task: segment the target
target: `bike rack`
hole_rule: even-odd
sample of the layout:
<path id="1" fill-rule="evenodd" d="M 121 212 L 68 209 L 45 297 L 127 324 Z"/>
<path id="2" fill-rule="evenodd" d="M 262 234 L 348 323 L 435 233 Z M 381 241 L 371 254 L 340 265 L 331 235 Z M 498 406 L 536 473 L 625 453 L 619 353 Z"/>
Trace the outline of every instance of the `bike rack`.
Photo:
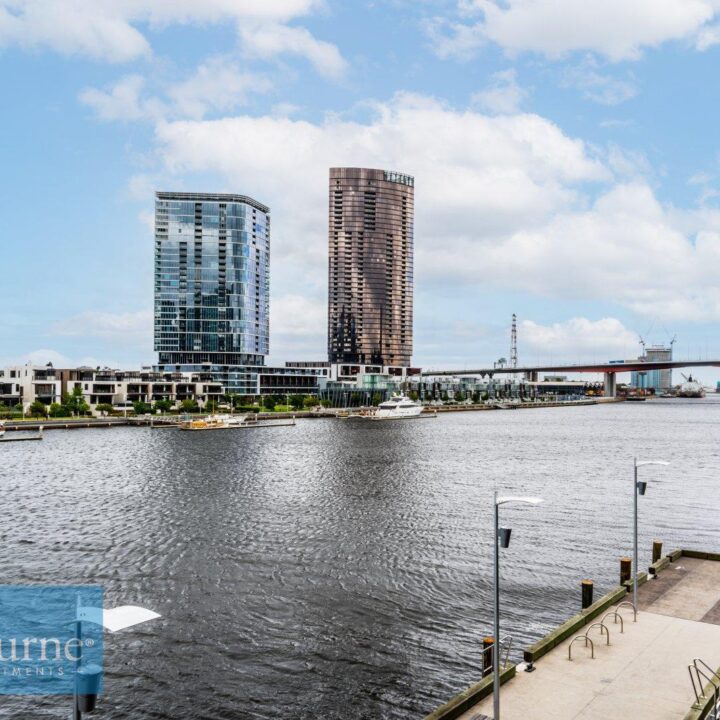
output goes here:
<path id="1" fill-rule="evenodd" d="M 571 652 L 572 646 L 576 641 L 581 640 L 585 641 L 586 648 L 589 642 L 591 649 L 591 659 L 594 659 L 594 644 L 592 640 L 585 635 L 577 635 L 571 642 L 568 647 L 568 660 L 572 662 Z"/>
<path id="2" fill-rule="evenodd" d="M 695 692 L 698 704 L 701 699 L 706 699 L 703 689 L 703 684 L 700 678 L 705 679 L 713 688 L 713 696 L 714 700 L 713 704 L 712 713 L 705 716 L 711 720 L 718 720 L 718 705 L 720 702 L 720 688 L 716 683 L 713 677 L 709 676 L 696 665 L 699 661 L 703 666 L 708 667 L 713 676 L 720 678 L 714 670 L 710 669 L 701 659 L 697 658 L 693 660 L 693 665 L 689 666 L 692 681 L 692 669 L 694 669 L 696 674 L 698 685 L 701 691 L 699 697 L 693 681 L 693 688 Z"/>
<path id="3" fill-rule="evenodd" d="M 624 606 L 629 606 L 633 609 L 634 617 L 634 622 L 637 622 L 637 610 L 635 606 L 632 602 L 628 601 L 624 601 L 618 605 L 616 611 L 617 611 Z"/>
<path id="4" fill-rule="evenodd" d="M 603 628 L 607 637 L 606 645 L 610 645 L 610 640 L 609 631 L 606 625 L 602 621 L 594 623 L 587 628 L 585 635 L 585 637 L 589 639 L 588 636 L 590 632 L 594 627 L 598 626 L 601 628 L 600 633 L 602 638 Z"/>
<path id="5" fill-rule="evenodd" d="M 624 624 L 623 617 L 616 611 L 610 611 L 603 616 L 601 620 L 604 624 L 604 620 L 609 616 L 614 616 L 614 624 L 617 624 L 617 620 L 620 619 L 621 629 L 620 631 L 622 635 L 624 632 Z"/>
<path id="6" fill-rule="evenodd" d="M 693 665 L 696 669 L 699 662 L 704 668 L 710 672 L 713 677 L 720 681 L 720 674 L 719 674 L 709 666 L 700 658 L 693 658 Z M 713 684 L 715 684 L 713 679 Z"/>
<path id="7" fill-rule="evenodd" d="M 693 675 L 694 665 L 690 663 L 687 667 L 696 699 L 696 703 L 700 705 L 701 697 L 704 697 L 702 690 L 702 685 L 700 688 L 700 692 L 699 694 L 695 679 Z"/>

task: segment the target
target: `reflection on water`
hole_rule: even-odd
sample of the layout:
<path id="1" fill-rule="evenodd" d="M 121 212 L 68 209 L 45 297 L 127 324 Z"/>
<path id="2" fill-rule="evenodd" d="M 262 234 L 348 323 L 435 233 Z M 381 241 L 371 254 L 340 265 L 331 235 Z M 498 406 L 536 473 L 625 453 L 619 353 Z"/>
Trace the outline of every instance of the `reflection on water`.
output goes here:
<path id="1" fill-rule="evenodd" d="M 545 497 L 542 507 L 503 507 L 503 523 L 513 527 L 513 540 L 502 561 L 503 631 L 514 635 L 519 649 L 579 608 L 581 578 L 592 577 L 600 594 L 617 582 L 619 557 L 631 551 L 632 456 L 671 459 L 672 467 L 645 469 L 650 485 L 640 507 L 641 565 L 648 565 L 652 538 L 663 538 L 666 548 L 684 545 L 718 550 L 720 397 L 698 401 L 668 401 L 558 409 L 440 415 L 437 420 L 379 423 L 307 420 L 296 427 L 199 434 L 131 428 L 48 432 L 42 443 L 4 445 L 1 478 L 4 490 L 3 583 L 102 583 L 108 604 L 141 604 L 162 612 L 163 619 L 108 638 L 106 691 L 99 704 L 98 718 L 417 718 L 476 680 L 481 637 L 491 629 L 491 499 L 494 488 Z M 63 717 L 68 701 L 10 698 L 3 702 L 7 717 Z"/>

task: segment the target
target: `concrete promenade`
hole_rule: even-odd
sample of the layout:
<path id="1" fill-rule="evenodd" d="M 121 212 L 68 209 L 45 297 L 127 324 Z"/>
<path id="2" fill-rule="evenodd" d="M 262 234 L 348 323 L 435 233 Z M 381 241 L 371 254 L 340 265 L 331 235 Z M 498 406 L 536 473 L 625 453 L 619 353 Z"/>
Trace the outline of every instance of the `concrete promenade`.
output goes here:
<path id="1" fill-rule="evenodd" d="M 632 621 L 632 608 L 625 606 L 621 611 L 624 618 L 624 634 L 610 616 L 606 620 L 610 634 L 610 646 L 598 627 L 592 629 L 590 636 L 594 643 L 595 659 L 591 659 L 589 650 L 581 641 L 572 645 L 572 661 L 568 661 L 568 646 L 572 638 L 562 642 L 536 663 L 534 672 L 526 674 L 520 664 L 516 676 L 501 688 L 501 712 L 503 720 L 608 720 L 612 718 L 632 718 L 636 720 L 683 720 L 695 701 L 687 667 L 697 656 L 714 669 L 720 667 L 720 562 L 683 556 L 639 588 L 639 611 L 637 622 Z M 463 720 L 479 720 L 493 716 L 493 702 L 491 695 L 459 717 Z"/>

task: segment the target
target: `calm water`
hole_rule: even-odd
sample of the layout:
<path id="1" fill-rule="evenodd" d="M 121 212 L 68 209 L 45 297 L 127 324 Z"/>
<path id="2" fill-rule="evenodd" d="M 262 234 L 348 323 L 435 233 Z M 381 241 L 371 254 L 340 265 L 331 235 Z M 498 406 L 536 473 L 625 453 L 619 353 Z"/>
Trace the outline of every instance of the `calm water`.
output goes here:
<path id="1" fill-rule="evenodd" d="M 561 409 L 453 414 L 415 422 L 382 423 L 306 420 L 291 428 L 201 433 L 128 428 L 47 432 L 44 442 L 0 445 L 3 496 L 2 581 L 8 583 L 102 583 L 108 604 L 141 604 L 161 612 L 164 619 L 106 639 L 106 690 L 95 718 L 418 718 L 477 679 L 479 641 L 491 628 L 492 489 L 544 496 L 544 506 L 503 509 L 503 523 L 513 528 L 512 545 L 503 555 L 503 627 L 520 649 L 579 608 L 579 580 L 594 578 L 597 596 L 617 583 L 619 557 L 631 551 L 632 456 L 666 458 L 673 467 L 645 469 L 650 485 L 641 503 L 641 565 L 648 566 L 652 538 L 662 538 L 667 549 L 681 545 L 719 550 L 720 397 L 700 401 L 661 401 Z M 64 717 L 68 701 L 8 698 L 1 701 L 3 717 Z"/>

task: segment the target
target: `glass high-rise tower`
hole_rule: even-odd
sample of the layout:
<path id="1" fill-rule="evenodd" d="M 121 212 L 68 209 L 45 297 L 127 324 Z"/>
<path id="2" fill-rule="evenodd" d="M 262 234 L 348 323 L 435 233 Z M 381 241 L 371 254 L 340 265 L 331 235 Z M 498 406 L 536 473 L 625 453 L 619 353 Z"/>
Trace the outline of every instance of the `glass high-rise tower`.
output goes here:
<path id="1" fill-rule="evenodd" d="M 374 169 L 350 168 L 331 168 L 329 182 L 329 308 L 328 349 L 330 362 L 409 367 L 411 362 L 413 333 L 413 255 L 414 177 L 399 173 Z"/>
<path id="2" fill-rule="evenodd" d="M 226 194 L 156 192 L 155 209 L 155 349 L 159 354 L 159 366 L 166 370 L 193 367 L 211 370 L 218 374 L 236 376 L 236 390 L 243 391 L 237 366 L 262 366 L 269 351 L 269 287 L 270 219 L 269 208 L 246 196 Z"/>

